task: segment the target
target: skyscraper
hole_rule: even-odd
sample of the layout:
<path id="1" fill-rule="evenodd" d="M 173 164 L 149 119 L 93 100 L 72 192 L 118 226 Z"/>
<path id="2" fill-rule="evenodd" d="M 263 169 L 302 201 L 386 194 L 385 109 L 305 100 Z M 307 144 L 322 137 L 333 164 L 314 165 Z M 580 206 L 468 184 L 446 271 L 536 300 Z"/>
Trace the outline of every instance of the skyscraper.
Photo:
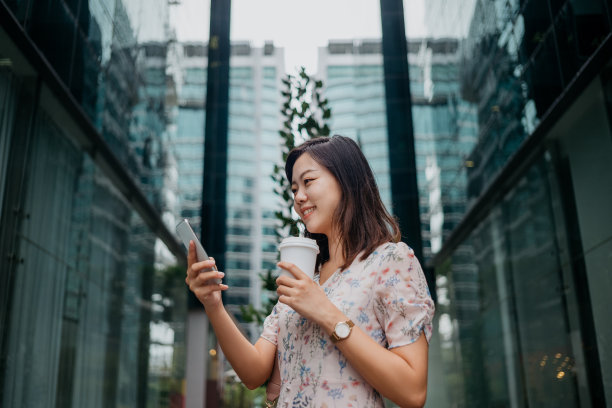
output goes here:
<path id="1" fill-rule="evenodd" d="M 60 1 L 45 3 L 0 1 L 0 40 L 3 44 L 0 71 L 1 136 L 0 169 L 2 176 L 0 247 L 2 263 L 0 318 L 0 403 L 4 406 L 140 406 L 166 404 L 169 397 L 181 399 L 180 384 L 184 377 L 184 323 L 187 316 L 185 287 L 174 263 L 183 255 L 180 246 L 162 219 L 163 139 L 166 125 L 165 98 L 165 52 L 146 58 L 140 43 L 138 4 L 121 1 L 105 2 Z M 148 21 L 165 46 L 167 2 L 156 0 L 147 3 L 163 22 Z"/>
<path id="2" fill-rule="evenodd" d="M 271 43 L 267 43 L 262 47 L 253 47 L 247 42 L 232 43 L 231 51 L 228 150 L 226 265 L 223 265 L 230 289 L 226 293 L 226 303 L 229 310 L 240 320 L 240 305 L 253 304 L 256 308 L 261 305 L 261 281 L 258 274 L 267 269 L 274 269 L 277 255 L 274 212 L 279 206 L 273 191 L 274 186 L 270 178 L 274 164 L 280 161 L 280 141 L 278 130 L 281 126 L 279 110 L 280 104 L 280 78 L 284 74 L 283 51 Z M 206 90 L 206 45 L 199 43 L 183 43 L 179 48 L 180 82 L 178 86 L 178 101 L 177 131 L 175 147 L 179 176 L 179 189 L 181 216 L 192 220 L 197 230 L 201 228 L 199 217 L 201 201 L 201 186 L 203 163 L 204 119 L 204 98 Z M 257 327 L 243 326 L 250 337 L 255 338 L 259 335 Z"/>
<path id="3" fill-rule="evenodd" d="M 460 84 L 458 78 L 458 66 L 460 59 L 459 42 L 455 39 L 413 39 L 408 41 L 408 55 L 410 71 L 416 156 L 424 253 L 426 260 L 441 247 L 442 242 L 461 218 L 466 208 L 465 188 L 466 184 L 465 161 L 476 140 L 476 122 L 475 108 L 460 97 Z M 392 214 L 389 170 L 381 42 L 377 40 L 333 41 L 319 51 L 319 74 L 326 86 L 325 95 L 329 99 L 332 112 L 331 128 L 333 133 L 343 134 L 353 138 L 359 142 L 374 171 L 383 201 Z"/>
<path id="4" fill-rule="evenodd" d="M 447 400 L 462 406 L 609 406 L 611 367 L 604 356 L 609 344 L 601 340 L 611 333 L 603 307 L 610 289 L 602 259 L 610 255 L 610 192 L 611 158 L 609 72 L 612 42 L 610 9 L 605 1 L 476 1 L 472 17 L 456 9 L 447 18 L 450 24 L 467 24 L 459 71 L 462 98 L 476 107 L 478 141 L 467 158 L 469 210 L 431 261 L 440 282 L 444 281 L 445 303 L 438 309 L 448 323 L 444 335 L 447 348 L 442 360 L 446 370 Z"/>

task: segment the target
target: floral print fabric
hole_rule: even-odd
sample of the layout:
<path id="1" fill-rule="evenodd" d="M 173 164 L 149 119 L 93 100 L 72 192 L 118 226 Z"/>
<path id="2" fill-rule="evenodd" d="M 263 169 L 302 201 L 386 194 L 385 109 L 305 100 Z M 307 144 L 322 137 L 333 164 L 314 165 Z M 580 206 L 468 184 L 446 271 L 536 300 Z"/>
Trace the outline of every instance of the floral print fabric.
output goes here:
<path id="1" fill-rule="evenodd" d="M 382 346 L 389 349 L 410 344 L 418 339 L 420 333 L 424 332 L 428 342 L 431 336 L 434 307 L 422 269 L 412 250 L 405 243 L 387 243 L 377 248 L 367 259 L 360 261 L 359 257 L 344 271 L 337 271 L 321 285 L 329 299 L 362 330 Z M 382 397 L 361 376 L 334 345 L 328 335 L 319 326 L 304 318 L 288 306 L 279 302 L 265 321 L 262 337 L 276 345 L 280 364 L 281 380 L 281 390 L 277 407 L 315 407 L 319 408 L 362 407 L 383 407 Z M 320 278 L 316 274 L 315 282 Z"/>

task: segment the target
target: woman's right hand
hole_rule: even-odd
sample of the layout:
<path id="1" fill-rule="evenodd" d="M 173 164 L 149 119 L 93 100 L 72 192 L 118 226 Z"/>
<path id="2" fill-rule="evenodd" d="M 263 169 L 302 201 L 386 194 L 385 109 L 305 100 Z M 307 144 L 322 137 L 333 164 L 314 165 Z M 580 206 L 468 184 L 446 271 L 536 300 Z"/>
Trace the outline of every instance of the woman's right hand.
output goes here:
<path id="1" fill-rule="evenodd" d="M 221 295 L 221 290 L 225 290 L 229 287 L 221 283 L 215 283 L 212 279 L 221 279 L 225 274 L 216 270 L 210 271 L 204 271 L 205 269 L 214 268 L 216 262 L 212 258 L 208 260 L 197 262 L 195 246 L 194 242 L 190 240 L 188 255 L 188 264 L 187 275 L 185 281 L 189 288 L 205 307 L 207 311 L 211 311 L 217 307 L 222 306 Z"/>

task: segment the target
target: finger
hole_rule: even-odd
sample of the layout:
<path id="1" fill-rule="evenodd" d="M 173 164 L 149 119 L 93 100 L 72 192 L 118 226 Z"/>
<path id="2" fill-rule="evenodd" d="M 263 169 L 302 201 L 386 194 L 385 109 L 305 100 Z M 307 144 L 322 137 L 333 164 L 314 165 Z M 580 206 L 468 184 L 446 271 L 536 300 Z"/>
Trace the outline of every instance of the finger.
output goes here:
<path id="1" fill-rule="evenodd" d="M 207 272 L 200 272 L 196 278 L 194 279 L 197 285 L 207 285 L 211 284 L 209 282 L 213 279 L 222 279 L 224 275 L 224 273 L 223 272 L 215 271 L 211 271 Z"/>
<path id="2" fill-rule="evenodd" d="M 189 258 L 189 266 L 187 272 L 188 278 L 195 278 L 200 271 L 212 270 L 217 271 L 214 258 L 211 257 L 207 260 L 199 262 L 195 258 L 195 244 L 193 244 L 193 241 L 190 241 L 190 248 L 188 257 L 193 256 L 192 258 Z"/>
<path id="3" fill-rule="evenodd" d="M 289 287 L 293 287 L 295 284 L 296 279 L 285 275 L 280 275 L 276 280 L 276 282 L 277 286 L 281 286 L 281 285 Z"/>
<path id="4" fill-rule="evenodd" d="M 225 284 L 220 283 L 218 284 L 204 285 L 195 287 L 193 291 L 196 294 L 209 294 L 217 291 L 221 291 L 225 290 L 229 288 L 229 286 Z"/>
<path id="5" fill-rule="evenodd" d="M 218 271 L 214 270 L 209 270 L 205 271 L 197 270 L 192 266 L 192 268 L 190 268 L 189 267 L 187 276 L 185 280 L 188 285 L 190 285 L 194 283 L 199 283 L 198 278 L 202 275 L 208 279 L 210 279 L 211 274 L 214 274 L 213 278 L 217 278 L 219 273 Z M 221 277 L 225 274 L 221 273 Z"/>
<path id="6" fill-rule="evenodd" d="M 197 272 L 193 269 L 193 265 L 197 262 L 197 258 L 194 241 L 190 241 L 188 249 L 188 254 L 187 258 L 188 262 L 187 275 L 186 280 L 187 284 L 189 284 L 189 280 L 197 276 Z"/>
<path id="7" fill-rule="evenodd" d="M 206 271 L 206 269 L 212 270 L 216 270 L 215 261 L 213 258 L 206 260 L 198 262 L 195 263 L 191 266 L 194 271 L 198 272 L 202 272 Z"/>
<path id="8" fill-rule="evenodd" d="M 193 290 L 194 295 L 200 299 L 205 299 L 216 292 L 228 290 L 228 286 L 223 284 L 219 284 L 217 285 L 207 285 L 198 287 Z"/>
<path id="9" fill-rule="evenodd" d="M 278 301 L 289 306 L 291 306 L 291 302 L 290 297 L 286 296 L 282 295 L 284 296 L 279 296 Z"/>
<path id="10" fill-rule="evenodd" d="M 305 273 L 298 268 L 295 264 L 287 262 L 280 262 L 276 265 L 282 269 L 286 270 L 292 274 L 296 279 L 307 279 L 308 277 Z"/>
<path id="11" fill-rule="evenodd" d="M 193 263 L 197 262 L 197 258 L 194 241 L 190 241 L 189 243 L 187 261 L 188 261 L 188 265 L 190 268 Z"/>
<path id="12" fill-rule="evenodd" d="M 212 280 L 217 278 L 217 276 L 209 276 L 207 280 L 199 276 L 189 282 L 189 289 L 196 294 L 200 293 L 203 289 L 207 293 L 209 289 L 216 290 L 225 290 L 222 288 L 227 288 L 228 286 L 221 283 L 217 283 Z"/>
<path id="13" fill-rule="evenodd" d="M 209 260 L 213 261 L 214 263 L 215 261 L 215 263 L 212 268 L 214 269 L 212 270 L 218 271 L 218 269 L 216 265 L 216 262 L 214 258 L 213 257 L 209 257 Z"/>
<path id="14" fill-rule="evenodd" d="M 295 294 L 295 290 L 286 286 L 279 286 L 276 291 L 277 293 L 277 295 L 282 296 L 290 297 Z"/>

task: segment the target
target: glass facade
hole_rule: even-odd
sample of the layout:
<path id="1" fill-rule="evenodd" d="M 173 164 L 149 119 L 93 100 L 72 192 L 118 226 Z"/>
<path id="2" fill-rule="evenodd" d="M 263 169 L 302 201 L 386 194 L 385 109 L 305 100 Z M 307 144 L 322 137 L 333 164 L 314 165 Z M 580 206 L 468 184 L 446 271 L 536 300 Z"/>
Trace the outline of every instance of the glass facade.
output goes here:
<path id="1" fill-rule="evenodd" d="M 2 250 L 13 257 L 2 262 L 2 406 L 138 406 L 146 402 L 151 406 L 164 405 L 182 395 L 181 383 L 184 373 L 184 322 L 186 311 L 186 295 L 183 289 L 183 270 L 157 254 L 155 250 L 169 252 L 117 189 L 86 153 L 74 146 L 66 134 L 67 130 L 39 105 L 36 115 L 24 117 L 25 112 L 16 112 L 12 128 L 9 137 L 12 155 L 6 167 L 7 180 L 15 180 L 20 173 L 25 175 L 18 186 L 9 186 L 5 191 L 4 204 L 20 203 L 22 207 L 16 215 L 12 205 L 3 208 Z M 3 83 L 10 82 L 16 93 L 3 101 L 27 109 L 38 104 L 25 90 L 28 86 L 12 73 L 2 72 Z M 32 123 L 33 129 L 27 132 L 27 123 Z"/>
<path id="2" fill-rule="evenodd" d="M 260 273 L 275 266 L 277 256 L 274 212 L 278 205 L 273 190 L 273 185 L 270 179 L 274 164 L 280 160 L 280 139 L 277 132 L 280 127 L 280 78 L 284 71 L 282 55 L 282 50 L 269 43 L 261 47 L 253 47 L 248 43 L 236 42 L 231 45 L 228 134 L 226 262 L 223 266 L 230 289 L 226 293 L 226 306 L 237 319 L 241 319 L 240 305 L 252 304 L 259 308 L 262 300 Z M 207 51 L 207 45 L 200 43 L 183 43 L 177 45 L 178 64 L 181 80 L 178 89 L 178 104 L 175 142 L 173 146 L 180 176 L 178 182 L 180 217 L 189 218 L 197 232 L 201 229 L 202 178 L 204 154 L 203 144 L 204 140 Z M 242 328 L 253 340 L 259 336 L 259 329 L 253 325 L 246 325 Z"/>
<path id="3" fill-rule="evenodd" d="M 263 302 L 260 274 L 275 267 L 277 255 L 274 212 L 278 207 L 271 176 L 274 164 L 280 160 L 280 139 L 278 132 L 282 122 L 279 111 L 281 77 L 284 72 L 283 50 L 268 42 L 257 48 L 247 43 L 236 42 L 230 58 L 230 85 L 228 171 L 227 224 L 228 234 L 226 238 L 227 250 L 227 263 L 226 267 L 228 283 L 227 300 L 228 307 L 240 322 L 242 318 L 239 306 L 251 304 L 258 309 Z M 247 335 L 253 342 L 260 336 L 260 329 L 255 323 L 243 326 Z"/>
<path id="4" fill-rule="evenodd" d="M 476 108 L 461 98 L 458 74 L 461 58 L 458 39 L 417 39 L 408 41 L 408 55 L 411 84 L 413 120 L 424 256 L 427 260 L 440 249 L 443 240 L 461 220 L 467 206 L 465 161 L 476 143 Z M 326 86 L 325 93 L 332 109 L 331 123 L 332 133 L 346 135 L 357 140 L 374 171 L 383 201 L 392 213 L 389 159 L 381 42 L 377 40 L 333 41 L 319 51 L 319 70 Z"/>
<path id="5" fill-rule="evenodd" d="M 382 58 L 380 46 L 380 41 L 366 42 L 355 44 L 351 41 L 330 43 L 328 47 L 319 50 L 319 75 L 323 80 L 325 88 L 325 95 L 328 99 L 332 114 L 330 122 L 331 133 L 351 137 L 359 143 L 374 172 L 383 202 L 387 208 L 391 210 L 391 188 L 389 172 L 387 134 Z"/>
<path id="6" fill-rule="evenodd" d="M 430 391 L 428 406 L 508 406 L 515 407 L 568 406 L 592 407 L 609 405 L 612 391 L 609 351 L 611 332 L 601 309 L 611 288 L 608 278 L 610 267 L 601 261 L 612 253 L 610 244 L 612 221 L 605 208 L 612 204 L 609 186 L 612 144 L 606 82 L 610 53 L 610 5 L 602 1 L 466 1 L 461 5 L 444 0 L 434 0 L 424 15 L 430 38 L 457 37 L 461 58 L 451 75 L 455 77 L 459 96 L 471 113 L 476 144 L 463 153 L 467 203 L 467 214 L 457 219 L 453 231 L 443 241 L 439 252 L 428 264 L 435 267 L 437 300 L 437 334 L 430 349 Z M 436 114 L 436 121 L 444 120 L 444 115 Z"/>
<path id="7" fill-rule="evenodd" d="M 178 176 L 178 193 L 180 218 L 188 218 L 198 236 L 201 230 L 202 181 L 204 153 L 204 132 L 206 115 L 204 107 L 206 94 L 207 78 L 207 46 L 201 43 L 181 43 L 175 47 L 177 58 L 177 68 L 180 72 L 177 90 L 176 129 L 172 148 L 176 157 Z"/>
<path id="8" fill-rule="evenodd" d="M 212 372 L 223 364 L 207 364 L 209 344 L 187 349 L 188 318 L 182 249 L 172 234 L 178 218 L 189 218 L 200 232 L 206 108 L 208 38 L 180 40 L 169 18 L 178 0 L 0 0 L 0 405 L 5 407 L 80 406 L 128 407 L 183 406 L 189 377 L 198 384 L 224 376 Z M 612 8 L 607 0 L 405 0 L 406 30 L 422 232 L 427 270 L 434 270 L 437 314 L 430 350 L 428 407 L 601 407 L 612 402 L 612 331 L 608 309 L 612 248 Z M 270 174 L 279 157 L 279 82 L 285 72 L 284 49 L 265 42 L 233 41 L 231 52 L 228 131 L 226 266 L 228 309 L 239 317 L 239 305 L 251 303 L 258 309 L 262 300 L 260 272 L 274 268 L 277 255 L 274 212 L 278 208 Z M 332 131 L 357 139 L 375 172 L 385 205 L 392 207 L 382 48 L 378 23 L 365 2 L 348 11 L 357 13 L 357 28 L 320 48 L 317 78 L 322 78 L 332 111 Z M 190 376 L 187 362 L 207 368 L 203 378 Z M 209 340 L 204 313 L 199 310 L 198 330 Z M 253 341 L 261 332 L 255 325 L 241 326 Z M 250 13 L 258 7 L 244 2 Z M 260 23 L 257 32 L 268 33 Z"/>
<path id="9" fill-rule="evenodd" d="M 585 337 L 589 333 L 581 330 L 584 324 L 579 304 L 584 301 L 582 282 L 578 282 L 572 271 L 561 197 L 550 153 L 546 152 L 529 168 L 513 189 L 489 211 L 487 216 L 436 270 L 439 295 L 439 332 L 444 366 L 450 368 L 446 374 L 446 382 L 451 388 L 448 396 L 463 406 L 593 406 L 588 382 L 590 375 L 586 362 Z"/>
<path id="10" fill-rule="evenodd" d="M 146 407 L 182 405 L 184 396 L 187 295 L 184 286 L 184 267 L 176 261 L 184 256 L 168 228 L 175 195 L 172 186 L 173 160 L 168 151 L 169 105 L 166 73 L 167 1 L 57 1 L 1 1 L 2 19 L 0 62 L 0 252 L 0 405 L 7 407 L 65 407 L 98 406 Z"/>
<path id="11" fill-rule="evenodd" d="M 477 1 L 464 45 L 465 60 L 461 68 L 462 97 L 478 106 L 478 144 L 471 154 L 469 172 L 469 194 L 471 199 L 478 197 L 489 184 L 526 137 L 533 132 L 552 105 L 570 83 L 580 68 L 610 31 L 610 22 L 606 14 L 606 3 L 601 0 L 577 1 Z"/>

